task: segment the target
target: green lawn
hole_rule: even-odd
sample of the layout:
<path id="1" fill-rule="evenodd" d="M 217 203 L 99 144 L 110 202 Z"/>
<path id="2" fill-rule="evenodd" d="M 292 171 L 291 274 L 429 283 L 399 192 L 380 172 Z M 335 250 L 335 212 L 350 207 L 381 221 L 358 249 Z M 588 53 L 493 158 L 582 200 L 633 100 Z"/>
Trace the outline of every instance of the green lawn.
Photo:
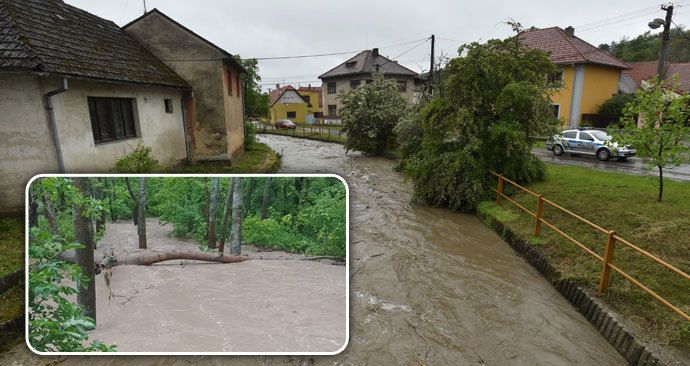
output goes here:
<path id="1" fill-rule="evenodd" d="M 9 218 L 5 219 L 0 219 L 0 277 L 23 268 L 24 259 L 23 255 L 24 249 L 24 220 L 16 218 Z"/>
<path id="2" fill-rule="evenodd" d="M 243 173 L 275 173 L 279 168 L 281 163 L 280 156 L 265 144 L 256 142 L 231 163 L 224 161 L 197 162 L 190 165 L 186 165 L 175 169 L 174 173 L 196 173 L 203 174 L 218 173 L 222 174 Z"/>
<path id="3" fill-rule="evenodd" d="M 658 178 L 623 174 L 578 167 L 547 165 L 548 173 L 546 181 L 530 185 L 529 189 L 606 229 L 613 230 L 622 237 L 668 262 L 685 272 L 690 274 L 690 183 L 665 180 L 665 202 L 657 202 Z M 479 210 L 496 218 L 537 246 L 565 276 L 596 290 L 602 267 L 600 262 L 548 228 L 543 226 L 541 238 L 533 238 L 534 219 L 505 200 L 501 208 L 491 201 L 480 204 Z M 609 288 L 601 297 L 623 315 L 641 327 L 641 331 L 665 343 L 679 347 L 682 352 L 690 352 L 690 323 L 615 273 Z M 665 269 L 620 243 L 614 252 L 614 263 L 684 311 L 690 314 L 690 283 L 676 274 Z M 545 205 L 544 218 L 603 256 L 607 236 L 582 223 Z M 517 201 L 535 212 L 536 198 L 520 192 L 514 196 Z"/>

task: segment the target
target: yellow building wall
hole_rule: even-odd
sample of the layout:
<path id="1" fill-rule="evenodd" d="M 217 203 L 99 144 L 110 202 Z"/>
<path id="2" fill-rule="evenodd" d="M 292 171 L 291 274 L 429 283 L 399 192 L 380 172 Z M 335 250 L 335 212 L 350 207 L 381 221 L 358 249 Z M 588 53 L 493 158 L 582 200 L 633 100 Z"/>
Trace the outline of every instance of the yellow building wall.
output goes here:
<path id="1" fill-rule="evenodd" d="M 551 96 L 552 104 L 560 105 L 559 119 L 561 120 L 563 125 L 567 125 L 571 109 L 572 96 L 575 70 L 573 66 L 566 66 L 558 69 L 563 71 L 563 80 L 562 87 L 558 88 L 553 88 Z"/>
<path id="2" fill-rule="evenodd" d="M 587 64 L 585 67 L 583 89 L 580 114 L 591 113 L 597 113 L 600 105 L 617 93 L 620 74 L 620 69 L 592 64 Z"/>
<path id="3" fill-rule="evenodd" d="M 280 119 L 289 119 L 296 123 L 305 123 L 305 118 L 309 111 L 306 103 L 302 103 L 298 104 L 294 104 L 275 104 L 270 108 L 271 112 L 272 122 L 276 123 L 275 122 Z M 296 112 L 296 118 L 288 118 L 287 115 L 288 112 Z"/>
<path id="4" fill-rule="evenodd" d="M 319 93 L 315 91 L 314 92 L 310 91 L 299 91 L 299 94 L 303 96 L 309 96 L 310 104 L 313 106 L 308 108 L 308 109 L 310 113 L 323 112 L 323 108 L 321 107 L 320 106 Z"/>

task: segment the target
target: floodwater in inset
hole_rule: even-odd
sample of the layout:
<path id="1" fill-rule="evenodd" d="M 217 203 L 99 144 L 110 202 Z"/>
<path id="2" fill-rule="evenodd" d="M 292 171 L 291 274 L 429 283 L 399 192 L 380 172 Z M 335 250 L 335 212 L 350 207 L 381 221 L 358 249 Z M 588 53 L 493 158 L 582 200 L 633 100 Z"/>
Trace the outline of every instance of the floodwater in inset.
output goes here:
<path id="1" fill-rule="evenodd" d="M 114 267 L 110 273 L 110 287 L 106 286 L 105 272 L 97 276 L 97 329 L 90 333 L 90 337 L 108 344 L 116 344 L 122 352 L 335 352 L 346 343 L 346 266 L 302 260 L 300 255 L 276 252 L 255 252 L 250 246 L 249 253 L 253 259 L 245 262 L 224 264 L 182 260 L 164 262 L 150 266 L 127 265 Z M 112 248 L 117 254 L 141 252 L 136 243 L 136 227 L 129 222 L 108 223 L 106 234 L 98 243 L 98 253 Z M 147 219 L 149 251 L 194 250 L 196 243 L 169 237 L 172 225 L 161 226 L 157 219 Z"/>
<path id="2" fill-rule="evenodd" d="M 147 362 L 174 365 L 192 363 L 196 365 L 238 364 L 247 365 L 321 364 L 326 365 L 557 365 L 625 365 L 625 360 L 557 291 L 493 232 L 472 215 L 415 205 L 411 201 L 411 187 L 392 168 L 392 160 L 345 152 L 341 145 L 270 135 L 260 135 L 258 139 L 284 155 L 282 173 L 336 173 L 344 177 L 350 188 L 350 342 L 344 352 L 336 356 L 311 357 L 171 358 L 150 358 Z M 64 363 L 83 365 L 128 365 L 135 360 L 130 358 L 70 358 Z"/>

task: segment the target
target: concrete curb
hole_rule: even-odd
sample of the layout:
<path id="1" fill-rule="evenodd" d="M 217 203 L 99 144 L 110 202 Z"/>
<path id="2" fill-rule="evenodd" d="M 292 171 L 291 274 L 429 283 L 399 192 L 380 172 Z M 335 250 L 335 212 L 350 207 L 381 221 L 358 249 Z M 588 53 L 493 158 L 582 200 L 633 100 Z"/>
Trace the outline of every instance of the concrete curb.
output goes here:
<path id="1" fill-rule="evenodd" d="M 632 332 L 624 328 L 618 319 L 618 315 L 610 311 L 601 300 L 592 295 L 588 290 L 573 281 L 561 279 L 562 276 L 540 251 L 503 224 L 489 215 L 477 212 L 477 215 L 521 256 L 556 288 L 564 298 L 568 300 L 606 339 L 628 362 L 632 366 L 660 366 L 665 364 L 644 345 L 640 343 Z"/>
<path id="2" fill-rule="evenodd" d="M 24 277 L 24 270 L 19 270 L 8 274 L 0 278 L 0 294 L 4 293 L 4 292 L 18 284 L 19 284 Z"/>

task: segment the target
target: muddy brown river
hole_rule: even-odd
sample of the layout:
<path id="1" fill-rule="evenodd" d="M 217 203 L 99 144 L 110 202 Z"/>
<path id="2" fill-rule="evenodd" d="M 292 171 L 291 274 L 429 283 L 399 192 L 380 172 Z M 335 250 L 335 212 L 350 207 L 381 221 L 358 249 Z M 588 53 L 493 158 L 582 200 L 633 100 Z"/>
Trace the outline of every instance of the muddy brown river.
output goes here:
<path id="1" fill-rule="evenodd" d="M 350 263 L 350 344 L 340 355 L 325 357 L 152 357 L 135 360 L 129 357 L 65 358 L 49 359 L 30 356 L 23 346 L 16 349 L 3 360 L 9 363 L 61 361 L 70 365 L 126 365 L 135 364 L 158 365 L 280 365 L 284 364 L 367 365 L 625 365 L 624 360 L 584 318 L 504 242 L 472 215 L 414 205 L 410 202 L 411 188 L 392 168 L 391 160 L 352 153 L 346 154 L 340 145 L 280 136 L 263 135 L 258 138 L 283 154 L 283 173 L 326 172 L 340 174 L 349 184 L 351 195 Z"/>

